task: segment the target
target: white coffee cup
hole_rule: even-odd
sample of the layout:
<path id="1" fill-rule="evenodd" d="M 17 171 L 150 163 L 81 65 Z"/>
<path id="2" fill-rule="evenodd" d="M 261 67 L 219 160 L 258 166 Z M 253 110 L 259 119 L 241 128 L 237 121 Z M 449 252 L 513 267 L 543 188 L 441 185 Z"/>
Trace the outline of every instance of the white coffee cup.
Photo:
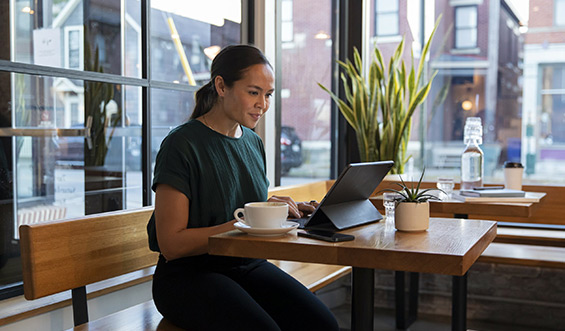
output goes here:
<path id="1" fill-rule="evenodd" d="M 505 188 L 509 189 L 518 190 L 522 190 L 522 181 L 523 173 L 524 169 L 521 163 L 517 162 L 510 162 L 506 161 L 504 165 L 504 178 Z"/>
<path id="2" fill-rule="evenodd" d="M 288 213 L 288 206 L 286 203 L 278 202 L 252 202 L 244 205 L 244 208 L 239 208 L 234 211 L 234 217 L 240 222 L 254 228 L 281 228 L 287 219 Z M 244 219 L 240 218 L 238 214 L 243 214 Z"/>

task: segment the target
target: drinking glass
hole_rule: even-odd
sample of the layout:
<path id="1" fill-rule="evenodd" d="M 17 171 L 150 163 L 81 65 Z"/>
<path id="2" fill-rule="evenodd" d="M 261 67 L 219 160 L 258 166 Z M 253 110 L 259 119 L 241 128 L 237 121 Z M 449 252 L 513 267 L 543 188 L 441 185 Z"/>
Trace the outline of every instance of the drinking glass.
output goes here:
<path id="1" fill-rule="evenodd" d="M 390 221 L 394 222 L 394 218 L 395 208 L 396 203 L 395 200 L 402 196 L 398 193 L 388 192 L 387 193 L 383 193 L 383 204 L 385 208 L 385 212 L 386 222 Z"/>
<path id="2" fill-rule="evenodd" d="M 439 193 L 438 197 L 442 200 L 450 200 L 451 198 L 454 186 L 454 179 L 450 177 L 439 177 L 437 181 L 437 188 L 443 190 L 443 192 L 439 191 Z"/>

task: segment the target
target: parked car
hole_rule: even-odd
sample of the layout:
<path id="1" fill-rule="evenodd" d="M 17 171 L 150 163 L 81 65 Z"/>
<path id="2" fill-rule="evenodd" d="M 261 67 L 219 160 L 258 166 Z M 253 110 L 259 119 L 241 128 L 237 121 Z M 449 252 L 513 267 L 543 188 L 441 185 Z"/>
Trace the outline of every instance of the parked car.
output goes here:
<path id="1" fill-rule="evenodd" d="M 281 136 L 280 140 L 281 148 L 281 175 L 285 175 L 291 170 L 289 169 L 299 167 L 303 164 L 302 147 L 302 141 L 298 136 L 294 128 L 289 126 L 281 126 Z"/>

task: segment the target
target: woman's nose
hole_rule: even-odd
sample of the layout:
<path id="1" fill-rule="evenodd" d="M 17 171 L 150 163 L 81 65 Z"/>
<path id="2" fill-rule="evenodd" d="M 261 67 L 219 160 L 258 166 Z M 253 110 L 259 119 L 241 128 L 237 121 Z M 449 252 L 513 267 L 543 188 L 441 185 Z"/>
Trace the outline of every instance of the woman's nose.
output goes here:
<path id="1" fill-rule="evenodd" d="M 264 109 L 265 111 L 268 104 L 268 101 L 266 97 L 261 97 L 258 101 L 256 106 L 264 111 Z"/>

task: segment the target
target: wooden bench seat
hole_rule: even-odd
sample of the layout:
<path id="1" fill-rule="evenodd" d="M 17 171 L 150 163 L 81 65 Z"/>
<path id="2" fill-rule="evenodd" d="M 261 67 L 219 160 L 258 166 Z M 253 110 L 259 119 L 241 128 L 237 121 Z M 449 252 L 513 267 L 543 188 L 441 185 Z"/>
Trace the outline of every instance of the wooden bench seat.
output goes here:
<path id="1" fill-rule="evenodd" d="M 530 245 L 550 246 L 557 247 L 565 247 L 565 230 L 557 229 L 549 229 L 533 228 L 514 226 L 505 226 L 499 225 L 497 229 L 497 236 L 494 242 L 505 243 L 523 244 Z"/>
<path id="2" fill-rule="evenodd" d="M 269 260 L 274 264 L 292 276 L 299 281 L 312 292 L 315 292 L 330 284 L 344 276 L 350 274 L 352 269 L 350 266 L 343 266 L 308 263 L 289 261 Z"/>
<path id="3" fill-rule="evenodd" d="M 154 266 L 159 255 L 149 250 L 147 242 L 146 224 L 154 208 L 146 207 L 140 209 L 97 214 L 73 219 L 20 226 L 20 240 L 24 282 L 24 295 L 26 299 L 31 300 L 66 291 L 71 290 L 75 326 L 81 325 L 80 329 L 119 329 L 125 319 L 128 329 L 138 329 L 134 325 L 139 325 L 141 329 L 153 329 L 140 326 L 158 325 L 162 330 L 161 316 L 156 310 L 152 302 L 144 303 L 124 310 L 95 321 L 88 322 L 88 315 L 86 285 L 109 279 Z M 317 291 L 351 272 L 351 267 L 283 261 L 271 261 L 282 269 L 294 277 L 312 291 Z M 323 181 L 314 183 L 273 189 L 269 195 L 288 195 L 300 201 L 323 198 L 332 181 Z M 139 316 L 140 320 L 133 320 L 130 316 Z"/>
<path id="4" fill-rule="evenodd" d="M 561 268 L 565 268 L 565 247 L 559 247 L 532 245 L 501 243 L 491 243 L 478 259 L 478 261 L 483 262 L 504 264 L 528 266 L 538 267 Z"/>

